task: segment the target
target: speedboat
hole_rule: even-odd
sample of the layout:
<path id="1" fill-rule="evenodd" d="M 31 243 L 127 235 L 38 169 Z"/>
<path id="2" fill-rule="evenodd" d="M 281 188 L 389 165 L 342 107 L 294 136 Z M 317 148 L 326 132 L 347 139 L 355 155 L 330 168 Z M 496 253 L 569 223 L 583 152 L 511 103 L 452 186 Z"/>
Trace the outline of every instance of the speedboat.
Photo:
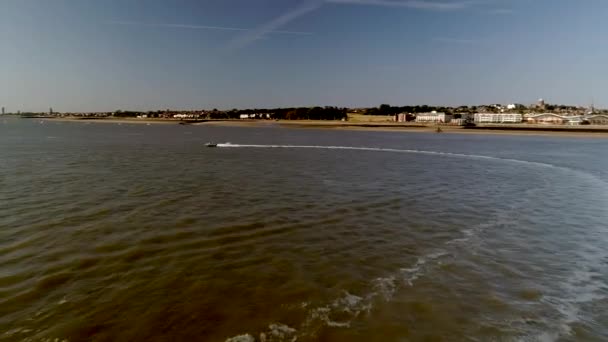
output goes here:
<path id="1" fill-rule="evenodd" d="M 209 142 L 205 144 L 206 147 L 213 148 L 217 147 L 218 145 L 217 143 L 213 143 Z"/>

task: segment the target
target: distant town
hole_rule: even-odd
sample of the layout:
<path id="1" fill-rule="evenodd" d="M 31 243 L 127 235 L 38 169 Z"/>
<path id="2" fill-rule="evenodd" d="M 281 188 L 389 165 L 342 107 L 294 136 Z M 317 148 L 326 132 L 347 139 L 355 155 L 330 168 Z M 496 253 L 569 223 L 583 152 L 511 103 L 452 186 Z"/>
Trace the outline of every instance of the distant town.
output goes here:
<path id="1" fill-rule="evenodd" d="M 514 104 L 498 104 L 450 107 L 444 106 L 393 106 L 386 104 L 370 108 L 312 107 L 261 109 L 201 110 L 174 110 L 138 111 L 118 110 L 111 112 L 80 112 L 76 113 L 58 112 L 50 108 L 48 112 L 42 113 L 23 112 L 19 111 L 8 113 L 4 107 L 1 108 L 1 115 L 15 115 L 27 118 L 37 117 L 50 118 L 101 119 L 108 118 L 143 119 L 158 119 L 183 121 L 202 120 L 331 120 L 346 121 L 355 120 L 359 122 L 368 121 L 378 121 L 404 123 L 437 124 L 457 126 L 463 126 L 479 124 L 521 124 L 578 125 L 608 125 L 608 109 L 597 109 L 592 105 L 586 107 L 550 104 L 541 99 L 532 105 Z"/>

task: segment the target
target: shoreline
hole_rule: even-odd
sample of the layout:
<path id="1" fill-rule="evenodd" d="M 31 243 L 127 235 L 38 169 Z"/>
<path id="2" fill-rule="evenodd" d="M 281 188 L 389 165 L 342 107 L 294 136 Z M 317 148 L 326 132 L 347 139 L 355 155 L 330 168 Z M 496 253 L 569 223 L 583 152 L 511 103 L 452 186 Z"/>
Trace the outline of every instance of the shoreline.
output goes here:
<path id="1" fill-rule="evenodd" d="M 69 122 L 94 123 L 117 123 L 140 124 L 177 124 L 180 122 L 178 120 L 170 119 L 148 119 L 126 118 L 89 118 L 67 117 L 59 117 L 55 118 L 45 117 L 34 117 L 25 119 L 37 119 L 46 121 Z"/>
<path id="2" fill-rule="evenodd" d="M 436 126 L 411 123 L 373 122 L 294 120 L 295 121 L 283 120 L 278 121 L 270 120 L 189 120 L 142 118 L 82 118 L 70 117 L 58 118 L 40 117 L 31 119 L 65 122 L 109 123 L 118 124 L 122 123 L 131 124 L 137 124 L 190 125 L 199 126 L 203 125 L 235 127 L 276 127 L 310 129 L 328 129 L 362 131 L 393 132 L 409 133 L 413 132 L 424 133 L 435 133 Z M 487 125 L 472 127 L 468 127 L 444 125 L 440 126 L 443 134 L 508 135 L 547 136 L 608 138 L 608 126 L 555 126 L 521 124 L 517 125 Z"/>

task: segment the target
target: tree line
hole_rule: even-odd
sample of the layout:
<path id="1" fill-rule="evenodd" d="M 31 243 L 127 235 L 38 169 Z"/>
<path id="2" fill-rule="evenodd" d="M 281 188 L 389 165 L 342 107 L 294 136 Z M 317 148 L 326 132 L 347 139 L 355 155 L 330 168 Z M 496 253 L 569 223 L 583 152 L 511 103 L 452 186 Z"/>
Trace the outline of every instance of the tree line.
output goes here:
<path id="1" fill-rule="evenodd" d="M 215 110 L 207 113 L 208 117 L 212 119 L 238 119 L 243 114 L 263 116 L 268 115 L 269 119 L 286 120 L 339 120 L 346 119 L 347 115 L 347 109 L 343 108 L 327 106 L 325 107 L 320 107 L 315 107 L 282 108 L 268 109 L 243 109 L 239 110 L 235 109 L 227 111 L 221 111 Z"/>
<path id="2" fill-rule="evenodd" d="M 215 119 L 238 119 L 244 114 L 257 116 L 257 118 L 264 118 L 286 120 L 341 120 L 347 118 L 347 108 L 342 108 L 329 106 L 323 107 L 315 106 L 317 107 L 302 107 L 286 108 L 264 109 L 234 109 L 225 111 L 214 109 L 210 111 L 188 111 L 188 113 L 195 113 L 202 118 Z M 168 113 L 160 111 L 144 112 L 126 111 L 118 110 L 112 114 L 116 117 L 135 117 L 144 114 L 150 117 L 163 117 Z M 175 112 L 176 115 L 181 112 Z"/>
<path id="3" fill-rule="evenodd" d="M 363 114 L 370 115 L 393 115 L 401 113 L 426 113 L 434 111 L 440 112 L 451 113 L 455 111 L 455 108 L 439 106 L 420 105 L 416 106 L 392 106 L 387 104 L 383 104 L 378 107 L 368 108 Z M 472 109 L 467 106 L 457 107 L 456 109 L 461 109 L 463 110 L 458 112 L 468 112 Z"/>
<path id="4" fill-rule="evenodd" d="M 409 113 L 413 114 L 430 112 L 434 111 L 457 115 L 460 114 L 483 112 L 496 113 L 504 112 L 525 114 L 526 113 L 562 112 L 575 113 L 579 113 L 586 110 L 586 107 L 553 104 L 546 104 L 542 107 L 534 105 L 528 106 L 521 104 L 515 104 L 514 109 L 507 109 L 503 106 L 499 104 L 495 104 L 474 106 L 461 106 L 455 107 L 422 105 L 412 106 L 392 106 L 388 104 L 383 104 L 378 107 L 368 108 L 362 112 L 367 115 L 394 115 L 402 113 Z M 599 113 L 606 112 L 606 110 L 598 110 Z"/>

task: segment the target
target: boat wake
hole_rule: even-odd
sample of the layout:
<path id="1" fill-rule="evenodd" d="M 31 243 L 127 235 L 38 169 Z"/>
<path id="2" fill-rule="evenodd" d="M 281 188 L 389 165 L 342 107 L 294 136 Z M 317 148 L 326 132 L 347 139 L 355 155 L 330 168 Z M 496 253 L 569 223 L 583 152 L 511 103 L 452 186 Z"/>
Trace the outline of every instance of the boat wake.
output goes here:
<path id="1" fill-rule="evenodd" d="M 308 303 L 302 303 L 301 307 L 307 310 L 306 319 L 296 328 L 279 323 L 270 324 L 266 330 L 255 335 L 249 334 L 238 335 L 227 339 L 226 342 L 284 341 L 296 341 L 302 338 L 314 340 L 322 329 L 326 327 L 348 329 L 357 320 L 371 314 L 375 306 L 382 302 L 387 303 L 393 301 L 400 292 L 415 286 L 418 280 L 427 276 L 439 266 L 458 255 L 460 250 L 469 248 L 468 242 L 473 238 L 480 238 L 486 230 L 500 226 L 511 221 L 510 218 L 517 207 L 512 207 L 487 221 L 476 226 L 462 230 L 462 236 L 445 242 L 444 246 L 431 250 L 418 257 L 413 264 L 399 269 L 383 277 L 379 277 L 370 281 L 370 289 L 365 293 L 357 296 L 345 290 L 342 295 L 325 305 L 313 307 Z M 525 205 L 526 201 L 522 201 L 519 205 Z M 528 191 L 538 191 L 536 188 Z"/>
<path id="2" fill-rule="evenodd" d="M 460 158 L 511 163 L 534 167 L 548 168 L 573 173 L 580 177 L 584 177 L 591 181 L 600 183 L 608 189 L 608 183 L 604 180 L 590 173 L 584 171 L 562 166 L 541 162 L 491 156 L 459 153 L 436 151 L 408 149 L 403 149 L 372 147 L 340 146 L 306 145 L 294 145 L 262 144 L 242 144 L 220 143 L 215 146 L 222 148 L 253 148 L 276 149 L 313 149 L 336 150 L 348 150 L 361 151 L 380 152 L 395 153 L 414 154 Z"/>
<path id="3" fill-rule="evenodd" d="M 316 307 L 309 307 L 307 303 L 301 304 L 307 311 L 306 318 L 299 326 L 291 327 L 278 323 L 270 324 L 267 330 L 254 335 L 246 334 L 229 338 L 226 342 L 251 341 L 295 341 L 301 338 L 314 338 L 324 327 L 349 328 L 353 322 L 370 314 L 378 302 L 391 302 L 403 291 L 416 285 L 417 280 L 430 275 L 441 265 L 465 253 L 474 252 L 483 247 L 485 233 L 496 228 L 514 227 L 518 225 L 517 214 L 522 208 L 529 204 L 530 198 L 536 198 L 533 193 L 541 191 L 551 184 L 546 183 L 543 187 L 531 188 L 522 193 L 521 200 L 476 226 L 463 228 L 460 236 L 448 241 L 442 246 L 427 252 L 420 256 L 411 264 L 382 277 L 371 280 L 369 291 L 363 294 L 355 295 L 346 291 L 332 302 Z M 543 321 L 544 326 L 553 329 L 549 335 L 544 328 L 530 326 L 530 322 L 524 320 L 520 322 L 515 319 L 507 323 L 524 339 L 553 341 L 572 336 L 571 326 L 582 320 L 580 311 L 582 306 L 595 300 L 607 299 L 601 292 L 606 289 L 604 281 L 595 281 L 601 272 L 587 272 L 583 270 L 570 281 L 562 282 L 560 288 L 575 298 L 566 300 L 545 294 L 540 301 L 557 312 L 557 316 Z M 548 163 L 490 156 L 424 150 L 366 147 L 338 146 L 236 144 L 225 143 L 216 145 L 221 148 L 299 149 L 345 150 L 413 154 L 482 160 L 493 162 L 509 163 L 538 168 L 551 169 L 559 173 L 565 172 L 588 181 L 595 186 L 600 185 L 608 190 L 606 181 L 590 173 L 583 171 Z M 587 287 L 580 286 L 587 283 Z"/>

